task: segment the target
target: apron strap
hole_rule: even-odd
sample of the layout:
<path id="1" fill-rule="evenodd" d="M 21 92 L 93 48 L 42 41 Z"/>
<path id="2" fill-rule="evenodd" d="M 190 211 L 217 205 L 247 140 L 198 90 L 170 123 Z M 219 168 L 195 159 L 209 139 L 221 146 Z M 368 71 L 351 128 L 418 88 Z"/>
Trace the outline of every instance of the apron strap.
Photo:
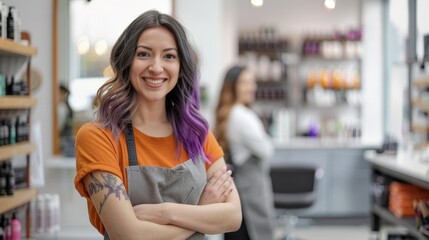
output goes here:
<path id="1" fill-rule="evenodd" d="M 138 165 L 137 163 L 137 159 L 135 143 L 134 139 L 133 128 L 132 123 L 128 123 L 126 126 L 125 131 L 127 146 L 128 155 L 129 165 L 131 166 Z"/>
<path id="2" fill-rule="evenodd" d="M 133 129 L 132 123 L 128 123 L 125 128 L 125 133 L 127 146 L 129 165 L 132 166 L 137 165 L 137 158 L 135 144 L 134 138 Z M 107 230 L 104 235 L 104 240 L 110 240 Z"/>

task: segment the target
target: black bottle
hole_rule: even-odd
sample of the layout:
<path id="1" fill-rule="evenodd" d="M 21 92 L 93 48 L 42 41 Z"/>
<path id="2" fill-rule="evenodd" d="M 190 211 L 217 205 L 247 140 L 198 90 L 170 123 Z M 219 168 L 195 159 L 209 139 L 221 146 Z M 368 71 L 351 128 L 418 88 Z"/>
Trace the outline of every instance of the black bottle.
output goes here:
<path id="1" fill-rule="evenodd" d="M 0 240 L 4 240 L 6 239 L 5 232 L 5 216 L 3 215 L 1 215 L 0 226 Z"/>
<path id="2" fill-rule="evenodd" d="M 7 163 L 6 181 L 6 194 L 8 195 L 12 195 L 14 194 L 15 184 L 15 172 L 10 161 L 8 162 Z"/>
<path id="3" fill-rule="evenodd" d="M 1 167 L 0 168 L 0 196 L 6 195 L 6 162 L 3 162 Z"/>
<path id="4" fill-rule="evenodd" d="M 5 123 L 4 120 L 0 120 L 0 146 L 6 145 L 5 144 L 5 134 L 4 130 L 5 132 L 5 126 L 4 128 Z"/>
<path id="5" fill-rule="evenodd" d="M 13 13 L 14 7 L 10 6 L 12 7 L 9 7 L 9 12 L 7 18 L 7 38 L 10 39 L 14 40 L 14 33 L 15 35 L 14 28 L 14 22 Z"/>
<path id="6" fill-rule="evenodd" d="M 16 143 L 16 132 L 15 123 L 15 119 L 9 119 L 7 122 L 9 132 L 8 136 L 9 134 L 9 145 L 10 143 L 12 145 Z"/>
<path id="7" fill-rule="evenodd" d="M 6 95 L 14 95 L 14 84 L 15 86 L 14 76 L 11 76 L 10 81 L 9 83 L 7 80 L 6 78 L 7 85 L 6 88 Z"/>

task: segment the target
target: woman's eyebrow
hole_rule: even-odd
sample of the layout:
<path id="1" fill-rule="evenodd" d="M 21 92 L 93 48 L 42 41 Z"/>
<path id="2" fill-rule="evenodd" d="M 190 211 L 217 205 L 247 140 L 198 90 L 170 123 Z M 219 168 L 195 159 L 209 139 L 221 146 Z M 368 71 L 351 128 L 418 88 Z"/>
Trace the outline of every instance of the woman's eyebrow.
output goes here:
<path id="1" fill-rule="evenodd" d="M 144 45 L 138 45 L 137 48 L 142 48 L 152 51 L 152 48 L 149 47 Z M 169 47 L 171 48 L 167 48 L 163 49 L 163 52 L 167 51 L 174 50 L 177 52 L 177 49 L 173 47 Z"/>

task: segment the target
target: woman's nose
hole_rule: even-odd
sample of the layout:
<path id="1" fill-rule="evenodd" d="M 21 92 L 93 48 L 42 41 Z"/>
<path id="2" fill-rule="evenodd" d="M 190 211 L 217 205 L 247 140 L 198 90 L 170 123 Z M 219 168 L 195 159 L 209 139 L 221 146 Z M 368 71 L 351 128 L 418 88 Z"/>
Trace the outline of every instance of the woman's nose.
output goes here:
<path id="1" fill-rule="evenodd" d="M 153 62 L 152 60 L 152 64 L 149 67 L 149 71 L 150 71 L 155 74 L 159 74 L 163 72 L 163 67 L 159 60 L 154 60 Z"/>

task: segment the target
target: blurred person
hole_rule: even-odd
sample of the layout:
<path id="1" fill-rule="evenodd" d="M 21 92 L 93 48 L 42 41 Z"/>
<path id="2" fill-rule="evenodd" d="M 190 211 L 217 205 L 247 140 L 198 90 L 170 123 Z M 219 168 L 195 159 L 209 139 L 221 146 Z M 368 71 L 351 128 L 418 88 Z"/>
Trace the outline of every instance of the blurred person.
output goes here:
<path id="1" fill-rule="evenodd" d="M 225 158 L 229 164 L 233 165 L 233 174 L 236 185 L 239 192 L 242 207 L 243 219 L 241 227 L 237 232 L 227 233 L 224 236 L 225 240 L 244 240 L 248 239 L 255 240 L 269 240 L 274 239 L 273 233 L 275 224 L 275 216 L 271 181 L 269 173 L 270 167 L 268 160 L 273 155 L 273 147 L 260 119 L 251 107 L 255 99 L 255 94 L 257 86 L 255 82 L 255 75 L 250 71 L 240 66 L 234 66 L 227 71 L 222 86 L 216 111 L 216 124 L 214 133 L 225 152 Z"/>
<path id="2" fill-rule="evenodd" d="M 73 124 L 73 110 L 70 105 L 69 100 L 70 91 L 69 90 L 65 85 L 61 84 L 60 83 L 59 90 L 59 95 L 58 112 L 59 126 L 58 126 L 60 134 L 61 137 L 66 136 L 70 136 L 72 132 Z"/>
<path id="3" fill-rule="evenodd" d="M 114 75 L 97 92 L 98 109 L 96 121 L 83 125 L 77 134 L 76 145 L 77 172 L 75 178 L 75 186 L 79 193 L 87 199 L 90 222 L 107 239 L 204 239 L 206 234 L 215 234 L 238 230 L 242 220 L 239 196 L 223 158 L 223 151 L 212 133 L 208 129 L 208 124 L 199 111 L 199 76 L 197 57 L 187 38 L 184 27 L 171 16 L 152 10 L 144 13 L 135 19 L 123 32 L 113 47 L 110 60 Z"/>
<path id="4" fill-rule="evenodd" d="M 70 92 L 68 88 L 64 85 L 60 83 L 59 92 L 58 113 L 59 133 L 61 154 L 67 157 L 75 157 L 75 144 L 74 123 L 74 112 L 70 105 L 69 100 Z"/>

